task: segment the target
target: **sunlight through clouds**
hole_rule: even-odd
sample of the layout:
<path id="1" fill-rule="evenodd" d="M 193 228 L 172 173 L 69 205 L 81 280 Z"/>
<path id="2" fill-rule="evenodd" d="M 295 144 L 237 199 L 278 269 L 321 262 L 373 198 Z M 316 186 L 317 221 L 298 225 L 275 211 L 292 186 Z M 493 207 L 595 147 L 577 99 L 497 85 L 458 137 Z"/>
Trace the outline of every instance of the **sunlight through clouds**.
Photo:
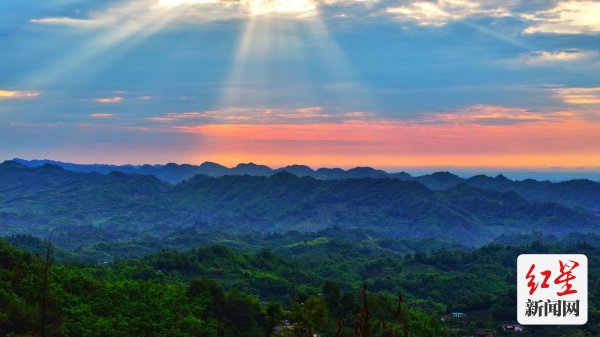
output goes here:
<path id="1" fill-rule="evenodd" d="M 263 15 L 284 14 L 288 14 L 303 17 L 311 16 L 316 14 L 317 4 L 312 0 L 241 0 L 242 5 L 246 6 L 252 15 Z"/>
<path id="2" fill-rule="evenodd" d="M 213 21 L 233 19 L 243 19 L 252 16 L 279 16 L 291 18 L 308 18 L 326 12 L 332 17 L 388 17 L 401 21 L 411 21 L 422 26 L 440 26 L 473 18 L 519 18 L 527 25 L 522 32 L 526 34 L 542 33 L 565 34 L 587 34 L 600 32 L 600 2 L 584 0 L 560 0 L 552 7 L 539 3 L 530 3 L 521 0 L 503 1 L 473 0 L 410 0 L 399 3 L 389 0 L 239 0 L 235 1 L 221 0 L 127 0 L 117 6 L 108 8 L 103 11 L 92 12 L 88 18 L 59 17 L 34 18 L 29 21 L 36 24 L 59 25 L 87 28 L 104 27 L 130 20 L 138 20 L 157 9 L 167 15 L 176 14 L 168 21 L 200 24 Z"/>
<path id="3" fill-rule="evenodd" d="M 301 16 L 309 16 L 314 15 L 317 8 L 317 3 L 313 0 L 240 0 L 238 5 L 252 15 L 268 15 L 287 14 Z M 234 3 L 228 5 L 225 1 L 219 0 L 159 0 L 160 4 L 167 7 L 172 7 L 185 6 L 192 7 L 195 5 L 212 5 L 219 4 L 225 7 L 235 7 Z"/>
<path id="4" fill-rule="evenodd" d="M 478 1 L 472 0 L 440 0 L 432 2 L 419 1 L 410 2 L 403 6 L 391 7 L 386 8 L 387 13 L 399 19 L 408 19 L 416 21 L 420 25 L 441 26 L 453 21 L 457 21 L 474 16 L 489 16 L 493 17 L 502 16 L 509 16 L 511 13 L 501 6 L 486 8 Z"/>
<path id="5" fill-rule="evenodd" d="M 145 1 L 143 6 L 140 1 L 132 1 L 98 14 L 93 19 L 77 19 L 59 18 L 33 19 L 32 23 L 43 24 L 65 24 L 71 26 L 110 26 L 100 30 L 85 43 L 58 63 L 46 69 L 41 73 L 35 75 L 35 84 L 42 87 L 51 84 L 70 73 L 93 62 L 98 71 L 114 61 L 115 51 L 122 52 L 133 48 L 155 33 L 159 31 L 176 17 L 178 7 L 170 7 L 166 8 L 158 3 L 148 6 Z M 96 58 L 110 50 L 114 53 L 112 57 L 104 57 L 100 62 Z"/>
<path id="6" fill-rule="evenodd" d="M 254 15 L 245 24 L 235 54 L 235 58 L 221 94 L 220 107 L 224 108 L 240 106 L 258 106 L 272 103 L 276 96 L 274 92 L 280 88 L 298 92 L 303 89 L 297 85 L 306 82 L 305 71 L 303 62 L 304 50 L 300 36 L 300 31 L 305 27 L 295 20 L 289 21 L 280 19 L 268 20 Z M 278 73 L 282 71 L 287 75 L 283 77 Z"/>
<path id="7" fill-rule="evenodd" d="M 522 17 L 534 23 L 523 31 L 528 34 L 539 33 L 564 34 L 585 34 L 600 33 L 600 2 L 596 1 L 588 1 L 568 0 L 559 2 L 556 6 L 550 9 L 538 11 L 533 14 L 523 14 Z"/>
<path id="8" fill-rule="evenodd" d="M 159 0 L 159 4 L 166 6 L 178 6 L 185 5 L 204 4 L 211 4 L 218 3 L 218 0 Z"/>
<path id="9" fill-rule="evenodd" d="M 224 109 L 232 107 L 262 107 L 275 104 L 284 97 L 292 95 L 308 102 L 316 97 L 315 88 L 307 85 L 311 80 L 306 76 L 310 71 L 307 63 L 310 58 L 313 66 L 320 66 L 324 71 L 318 74 L 333 85 L 344 84 L 334 89 L 329 89 L 331 101 L 345 101 L 349 105 L 364 106 L 373 102 L 361 87 L 352 66 L 333 38 L 319 15 L 304 17 L 300 20 L 288 20 L 281 18 L 266 18 L 260 15 L 250 16 L 245 24 L 232 67 L 221 96 L 219 107 Z M 300 11 L 292 14 L 311 13 Z M 302 7 L 308 9 L 312 6 Z"/>
<path id="10" fill-rule="evenodd" d="M 555 150 L 567 155 L 586 148 L 586 153 L 574 155 L 574 163 L 598 163 L 598 151 L 590 148 L 589 141 L 597 141 L 599 96 L 597 71 L 600 60 L 600 50 L 594 38 L 600 34 L 596 1 L 585 0 L 525 1 L 461 0 L 113 0 L 104 2 L 60 1 L 63 6 L 50 10 L 34 2 L 8 20 L 18 39 L 0 34 L 3 50 L 0 57 L 2 115 L 15 121 L 9 126 L 0 126 L 0 131 L 24 147 L 32 146 L 32 139 L 13 130 L 23 124 L 33 133 L 56 123 L 64 123 L 47 133 L 57 147 L 75 136 L 83 139 L 97 131 L 97 142 L 115 138 L 115 148 L 133 140 L 149 147 L 164 140 L 179 148 L 201 143 L 218 150 L 214 156 L 259 159 L 263 150 L 270 164 L 281 160 L 289 151 L 308 154 L 297 161 L 343 157 L 348 152 L 374 160 L 372 164 L 406 160 L 411 163 L 439 162 L 454 156 L 464 156 L 463 164 L 476 163 L 489 147 L 506 150 L 502 161 L 515 162 L 540 155 L 539 164 L 562 164 L 561 156 L 551 156 Z M 424 159 L 420 152 L 433 156 Z"/>

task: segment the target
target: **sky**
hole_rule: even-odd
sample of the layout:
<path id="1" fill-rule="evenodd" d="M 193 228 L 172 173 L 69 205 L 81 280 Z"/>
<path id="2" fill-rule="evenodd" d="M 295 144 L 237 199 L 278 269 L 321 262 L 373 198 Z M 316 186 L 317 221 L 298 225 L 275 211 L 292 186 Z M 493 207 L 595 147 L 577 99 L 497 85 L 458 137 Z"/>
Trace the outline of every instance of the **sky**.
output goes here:
<path id="1" fill-rule="evenodd" d="M 368 166 L 389 169 L 525 170 L 587 172 L 600 172 L 600 1 L 575 0 L 207 0 L 49 0 L 41 1 L 1 0 L 0 5 L 0 158 L 50 159 L 81 163 L 197 163 L 212 161 L 231 166 L 241 162 L 253 162 L 278 167 L 291 164 L 305 164 L 314 168 Z"/>

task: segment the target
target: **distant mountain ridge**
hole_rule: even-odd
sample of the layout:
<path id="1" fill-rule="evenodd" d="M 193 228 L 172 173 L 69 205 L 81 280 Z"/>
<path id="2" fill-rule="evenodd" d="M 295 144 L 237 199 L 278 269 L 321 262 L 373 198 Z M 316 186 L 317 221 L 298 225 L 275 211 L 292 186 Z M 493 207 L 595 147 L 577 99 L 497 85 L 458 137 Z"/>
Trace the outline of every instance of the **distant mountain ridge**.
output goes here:
<path id="1" fill-rule="evenodd" d="M 13 161 L 0 163 L 0 235 L 30 234 L 43 237 L 49 232 L 68 245 L 74 238 L 78 244 L 90 244 L 134 239 L 144 235 L 161 236 L 179 229 L 193 227 L 208 231 L 229 230 L 233 232 L 256 231 L 264 232 L 293 230 L 314 231 L 333 226 L 368 229 L 390 238 L 435 238 L 476 245 L 492 240 L 499 235 L 536 231 L 559 236 L 574 232 L 600 232 L 600 216 L 584 209 L 572 209 L 556 203 L 529 202 L 514 191 L 503 192 L 478 188 L 462 183 L 446 190 L 431 190 L 419 182 L 388 178 L 334 179 L 328 180 L 297 176 L 287 172 L 279 172 L 271 176 L 229 175 L 218 177 L 199 175 L 173 186 L 150 175 L 128 174 L 114 171 L 108 174 L 73 172 L 51 164 L 30 168 Z"/>
<path id="2" fill-rule="evenodd" d="M 559 182 L 541 181 L 529 179 L 519 181 L 509 179 L 502 175 L 494 177 L 483 175 L 478 175 L 468 178 L 463 178 L 449 172 L 439 172 L 418 176 L 413 176 L 405 172 L 391 173 L 369 167 L 358 167 L 346 170 L 339 168 L 320 168 L 315 170 L 305 165 L 292 165 L 276 169 L 252 163 L 241 163 L 232 168 L 211 162 L 205 162 L 199 165 L 169 163 L 165 165 L 124 165 L 92 164 L 77 164 L 48 160 L 25 160 L 16 158 L 12 161 L 28 167 L 37 167 L 47 164 L 57 165 L 69 171 L 89 173 L 94 172 L 105 174 L 116 171 L 128 174 L 153 175 L 159 179 L 170 184 L 177 184 L 189 179 L 196 175 L 204 175 L 212 177 L 219 177 L 227 175 L 271 176 L 280 172 L 287 172 L 300 177 L 306 176 L 322 180 L 371 178 L 376 179 L 386 178 L 418 182 L 431 189 L 438 190 L 448 189 L 463 184 L 482 189 L 506 192 L 513 191 L 530 201 L 559 203 L 568 207 L 581 207 L 600 214 L 600 182 L 584 179 L 576 179 Z"/>
<path id="3" fill-rule="evenodd" d="M 323 180 L 357 178 L 399 178 L 410 181 L 411 175 L 405 172 L 395 173 L 389 173 L 369 167 L 358 167 L 347 170 L 339 168 L 320 168 L 315 170 L 305 165 L 292 165 L 276 169 L 253 163 L 241 163 L 232 168 L 211 162 L 205 162 L 199 165 L 169 163 L 165 165 L 158 164 L 154 165 L 121 165 L 99 164 L 82 164 L 68 163 L 51 160 L 27 160 L 16 158 L 13 161 L 28 167 L 38 167 L 47 164 L 59 166 L 69 171 L 90 173 L 95 172 L 105 174 L 115 171 L 131 174 L 153 175 L 162 180 L 171 184 L 176 184 L 186 180 L 198 174 L 216 177 L 227 175 L 241 175 L 270 176 L 280 172 L 287 172 L 300 177 L 307 176 Z"/>

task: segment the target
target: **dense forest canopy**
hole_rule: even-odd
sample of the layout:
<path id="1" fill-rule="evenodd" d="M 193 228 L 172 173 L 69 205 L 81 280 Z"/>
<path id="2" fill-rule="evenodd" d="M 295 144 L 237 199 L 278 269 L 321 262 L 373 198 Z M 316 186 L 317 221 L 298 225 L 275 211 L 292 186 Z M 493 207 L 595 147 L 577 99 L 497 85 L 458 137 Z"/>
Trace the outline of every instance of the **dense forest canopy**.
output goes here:
<path id="1" fill-rule="evenodd" d="M 600 331 L 600 247 L 582 243 L 569 246 L 546 245 L 536 241 L 526 246 L 487 245 L 475 250 L 450 250 L 443 248 L 426 253 L 402 254 L 352 247 L 352 240 L 343 244 L 322 244 L 316 249 L 301 250 L 287 256 L 266 249 L 250 252 L 239 252 L 223 246 L 209 246 L 186 251 L 164 250 L 138 259 L 91 265 L 77 262 L 75 255 L 46 260 L 42 248 L 36 256 L 1 241 L 0 334 L 15 336 L 36 336 L 43 327 L 45 336 L 269 336 L 273 333 L 307 336 L 316 333 L 326 336 L 355 336 L 357 327 L 365 335 L 365 323 L 371 336 L 402 335 L 405 323 L 411 336 L 458 336 L 480 330 L 502 333 L 502 323 L 515 323 L 515 260 L 520 253 L 583 253 L 589 257 L 590 313 L 588 324 L 582 327 L 528 327 L 522 336 L 597 336 Z M 466 312 L 467 318 L 444 322 L 440 319 L 451 312 Z M 365 322 L 362 288 L 366 286 L 369 317 Z M 400 317 L 397 311 L 400 293 L 402 300 Z M 44 242 L 29 238 L 39 243 L 38 249 L 45 247 Z M 346 255 L 353 250 L 361 257 Z M 315 245 L 307 241 L 300 244 Z"/>

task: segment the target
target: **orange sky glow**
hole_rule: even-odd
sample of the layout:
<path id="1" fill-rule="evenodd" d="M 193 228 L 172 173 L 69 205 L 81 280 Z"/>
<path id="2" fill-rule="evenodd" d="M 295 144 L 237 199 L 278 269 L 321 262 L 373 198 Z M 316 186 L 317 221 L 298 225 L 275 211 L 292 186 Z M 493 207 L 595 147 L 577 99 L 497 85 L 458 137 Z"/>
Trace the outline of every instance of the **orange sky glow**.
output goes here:
<path id="1" fill-rule="evenodd" d="M 567 168 L 600 167 L 600 124 L 587 122 L 571 121 L 567 122 L 543 122 L 512 125 L 409 125 L 396 122 L 380 123 L 310 124 L 280 124 L 258 125 L 246 124 L 212 125 L 177 127 L 177 131 L 202 136 L 206 142 L 202 153 L 191 158 L 188 162 L 201 162 L 209 160 L 228 165 L 251 161 L 276 166 L 300 163 L 314 167 L 331 166 L 349 167 L 363 165 L 382 167 L 436 167 L 440 166 L 455 167 L 510 167 L 533 168 L 556 167 Z"/>

